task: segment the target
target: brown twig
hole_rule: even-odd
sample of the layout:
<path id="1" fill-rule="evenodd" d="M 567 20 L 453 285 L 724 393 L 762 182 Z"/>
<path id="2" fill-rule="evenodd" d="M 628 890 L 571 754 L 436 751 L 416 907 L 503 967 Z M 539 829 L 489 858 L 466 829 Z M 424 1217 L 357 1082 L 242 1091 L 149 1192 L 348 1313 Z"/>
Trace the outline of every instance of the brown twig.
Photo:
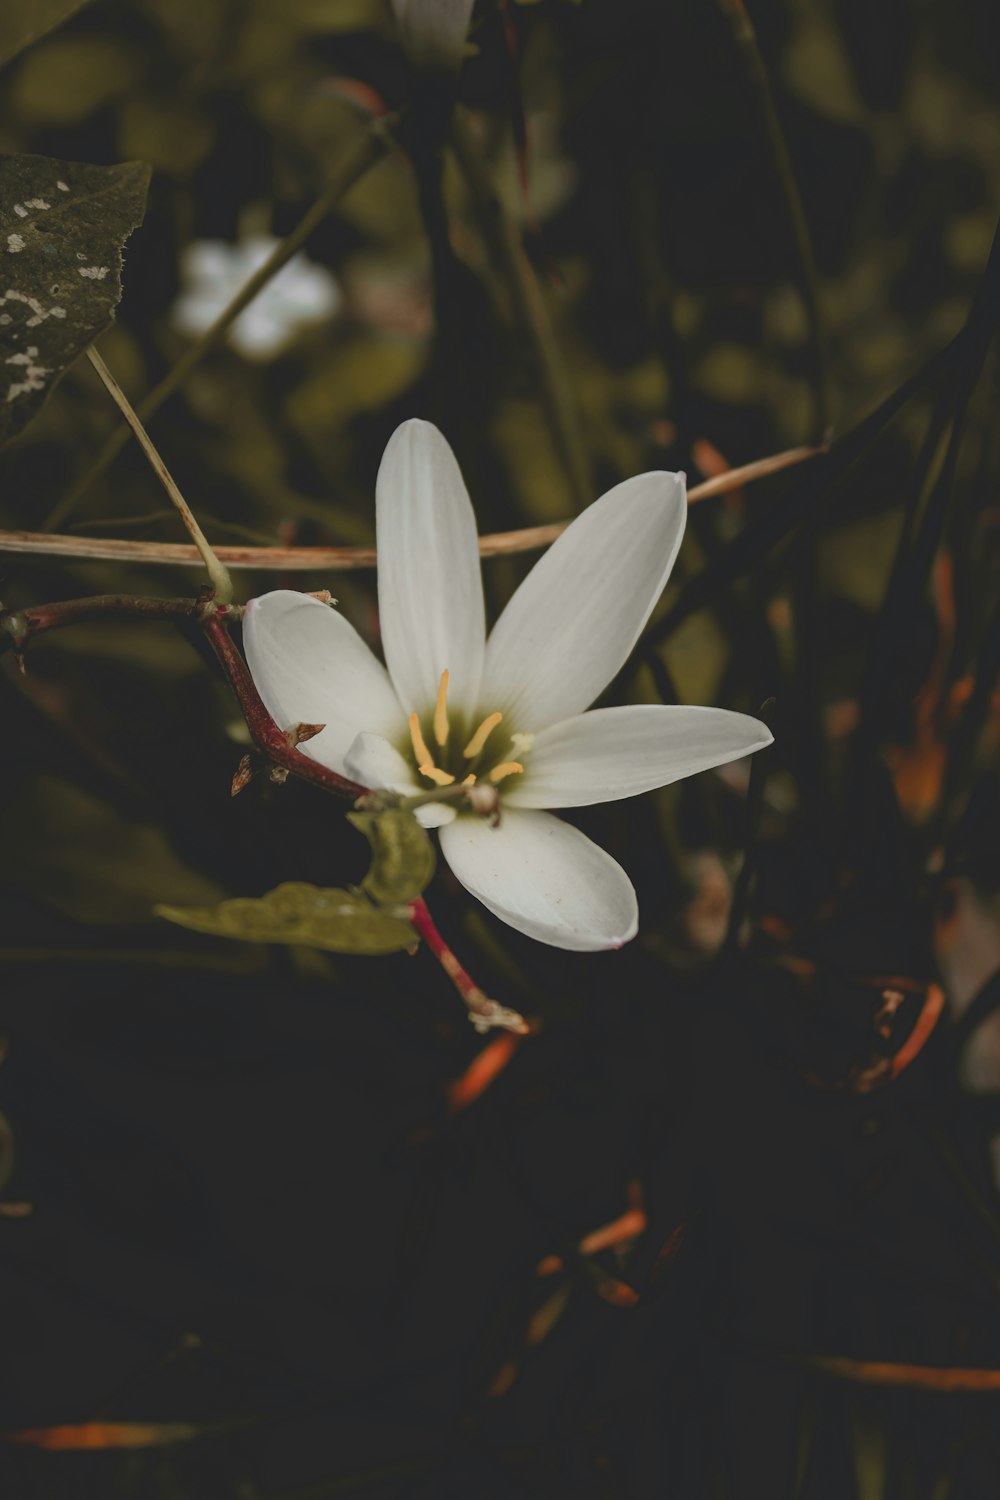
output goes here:
<path id="1" fill-rule="evenodd" d="M 0 531 L 0 552 L 64 556 L 155 565 L 198 566 L 201 560 L 197 549 L 192 545 L 18 531 Z M 377 559 L 374 547 L 320 547 L 294 548 L 221 545 L 212 548 L 217 558 L 231 568 L 271 571 L 339 571 L 374 567 Z M 797 447 L 732 469 L 688 490 L 689 505 L 722 494 L 818 456 L 827 450 L 821 447 Z M 572 522 L 568 520 L 538 526 L 480 536 L 480 556 L 506 555 L 540 549 L 554 541 Z"/>
<path id="2" fill-rule="evenodd" d="M 21 653 L 35 636 L 71 625 L 96 620 L 119 618 L 165 620 L 193 619 L 199 603 L 197 598 L 164 598 L 127 595 L 98 595 L 31 606 L 17 611 L 5 612 L 0 606 L 0 653 L 9 646 Z M 242 613 L 238 606 L 229 606 L 230 616 L 235 617 Z"/>
<path id="3" fill-rule="evenodd" d="M 845 1356 L 803 1355 L 794 1361 L 831 1376 L 862 1384 L 916 1389 L 946 1393 L 968 1392 L 973 1393 L 1000 1392 L 1000 1370 L 970 1367 L 939 1367 L 883 1361 L 866 1361 Z"/>

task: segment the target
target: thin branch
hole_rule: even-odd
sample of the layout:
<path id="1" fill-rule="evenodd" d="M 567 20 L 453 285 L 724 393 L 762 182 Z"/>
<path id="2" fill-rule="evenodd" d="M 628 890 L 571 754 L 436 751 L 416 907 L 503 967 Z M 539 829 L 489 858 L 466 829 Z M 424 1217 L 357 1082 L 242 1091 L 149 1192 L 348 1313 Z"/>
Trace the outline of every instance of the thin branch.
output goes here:
<path id="1" fill-rule="evenodd" d="M 542 394 L 557 456 L 569 475 L 578 508 L 583 508 L 595 499 L 578 412 L 562 356 L 556 342 L 537 276 L 524 250 L 518 228 L 510 220 L 497 193 L 472 132 L 457 110 L 452 122 L 451 147 L 472 195 L 486 243 L 505 281 L 514 312 L 532 346 L 542 380 Z"/>
<path id="2" fill-rule="evenodd" d="M 391 114 L 373 122 L 346 152 L 334 171 L 328 186 L 291 232 L 278 245 L 210 326 L 182 355 L 163 378 L 137 406 L 137 415 L 147 423 L 166 401 L 182 384 L 201 359 L 221 344 L 232 324 L 268 283 L 293 257 L 351 187 L 390 150 L 397 117 Z M 112 432 L 93 462 L 77 483 L 54 508 L 46 520 L 44 529 L 48 533 L 65 520 L 88 489 L 113 461 L 128 442 L 128 429 L 121 427 Z"/>
<path id="3" fill-rule="evenodd" d="M 0 552 L 66 556 L 156 565 L 193 566 L 200 561 L 196 547 L 182 544 L 19 531 L 0 531 Z M 215 556 L 230 568 L 272 571 L 342 571 L 374 567 L 377 553 L 370 547 L 319 547 L 293 548 L 222 545 L 214 547 Z M 711 498 L 804 462 L 828 451 L 821 447 L 796 447 L 733 469 L 689 489 L 688 504 Z M 507 555 L 540 549 L 550 544 L 572 523 L 567 521 L 480 536 L 481 556 Z"/>
<path id="4" fill-rule="evenodd" d="M 10 644 L 19 654 L 35 636 L 78 623 L 111 618 L 172 620 L 193 619 L 200 602 L 197 598 L 159 598 L 128 595 L 100 595 L 33 606 L 9 612 L 0 609 L 0 653 Z M 239 607 L 230 605 L 230 613 L 235 616 L 240 612 Z"/>
<path id="5" fill-rule="evenodd" d="M 91 346 L 87 352 L 91 363 L 131 428 L 153 470 L 179 514 L 195 545 L 197 551 L 207 570 L 212 587 L 220 602 L 227 603 L 232 600 L 233 586 L 227 569 L 219 560 L 201 529 L 198 522 L 168 470 L 166 465 L 125 395 L 95 347 Z"/>
<path id="6" fill-rule="evenodd" d="M 944 1393 L 1000 1391 L 1000 1370 L 974 1367 L 943 1367 L 857 1359 L 845 1356 L 805 1355 L 796 1358 L 795 1362 L 835 1377 L 862 1384 L 915 1389 Z"/>

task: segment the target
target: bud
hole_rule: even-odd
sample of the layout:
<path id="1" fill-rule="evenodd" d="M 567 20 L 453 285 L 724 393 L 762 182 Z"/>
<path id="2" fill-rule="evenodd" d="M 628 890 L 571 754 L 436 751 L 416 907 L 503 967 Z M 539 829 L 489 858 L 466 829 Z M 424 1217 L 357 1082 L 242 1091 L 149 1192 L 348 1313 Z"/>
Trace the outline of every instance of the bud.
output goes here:
<path id="1" fill-rule="evenodd" d="M 491 819 L 494 827 L 499 821 L 499 794 L 496 786 L 482 782 L 467 787 L 466 796 L 469 806 L 478 816 Z"/>
<path id="2" fill-rule="evenodd" d="M 402 44 L 412 68 L 423 71 L 457 73 L 462 61 L 474 0 L 391 0 Z"/>

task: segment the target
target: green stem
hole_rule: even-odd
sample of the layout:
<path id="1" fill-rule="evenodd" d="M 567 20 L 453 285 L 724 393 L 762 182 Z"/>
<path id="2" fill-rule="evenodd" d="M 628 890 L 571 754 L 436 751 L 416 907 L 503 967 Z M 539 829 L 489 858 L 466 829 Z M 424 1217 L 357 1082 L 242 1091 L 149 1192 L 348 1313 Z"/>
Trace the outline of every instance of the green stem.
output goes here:
<path id="1" fill-rule="evenodd" d="M 827 342 L 820 306 L 819 281 L 807 222 L 785 137 L 777 110 L 769 76 L 758 46 L 754 27 L 743 0 L 717 0 L 729 24 L 748 80 L 754 91 L 783 195 L 798 261 L 800 289 L 810 327 L 816 440 L 822 440 L 829 424 Z"/>
<path id="2" fill-rule="evenodd" d="M 166 465 L 127 398 L 98 352 L 92 345 L 87 352 L 90 360 L 112 398 L 118 406 L 141 447 L 153 470 L 179 514 L 206 567 L 212 587 L 220 603 L 229 604 L 233 597 L 233 587 L 230 573 L 216 555 Z"/>
<path id="3" fill-rule="evenodd" d="M 388 152 L 392 144 L 392 130 L 397 117 L 387 116 L 373 123 L 348 149 L 334 171 L 329 185 L 286 238 L 281 241 L 261 267 L 253 274 L 213 323 L 184 353 L 163 378 L 137 406 L 137 416 L 147 422 L 183 383 L 193 368 L 209 353 L 221 344 L 231 325 L 263 288 L 293 257 L 351 187 Z M 113 431 L 92 463 L 74 487 L 57 503 L 44 524 L 44 531 L 54 530 L 68 516 L 86 492 L 118 455 L 128 441 L 129 428 L 122 426 Z"/>
<path id="4" fill-rule="evenodd" d="M 554 448 L 569 477 L 578 510 L 591 503 L 594 495 L 581 426 L 565 365 L 556 342 L 537 278 L 521 242 L 520 234 L 505 211 L 471 131 L 456 111 L 452 124 L 451 145 L 473 199 L 487 246 L 505 281 L 516 318 L 530 342 L 541 375 L 543 400 Z"/>

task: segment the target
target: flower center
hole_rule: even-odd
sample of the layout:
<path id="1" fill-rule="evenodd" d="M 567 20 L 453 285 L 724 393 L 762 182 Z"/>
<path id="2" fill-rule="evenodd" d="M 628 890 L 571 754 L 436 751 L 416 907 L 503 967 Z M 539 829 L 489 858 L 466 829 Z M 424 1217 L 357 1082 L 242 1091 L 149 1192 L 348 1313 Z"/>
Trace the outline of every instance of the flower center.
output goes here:
<path id="1" fill-rule="evenodd" d="M 482 777 L 495 785 L 511 775 L 523 773 L 524 765 L 518 760 L 497 761 L 489 765 L 488 741 L 504 716 L 498 711 L 488 714 L 471 735 L 461 752 L 461 760 L 455 753 L 455 743 L 461 743 L 461 734 L 452 742 L 452 725 L 449 717 L 447 699 L 449 672 L 446 668 L 442 673 L 431 725 L 432 736 L 437 748 L 436 754 L 429 749 L 417 712 L 409 714 L 408 725 L 413 754 L 420 774 L 441 787 L 453 785 L 463 770 L 462 785 L 473 785 Z M 528 736 L 513 736 L 512 743 L 530 743 Z"/>

